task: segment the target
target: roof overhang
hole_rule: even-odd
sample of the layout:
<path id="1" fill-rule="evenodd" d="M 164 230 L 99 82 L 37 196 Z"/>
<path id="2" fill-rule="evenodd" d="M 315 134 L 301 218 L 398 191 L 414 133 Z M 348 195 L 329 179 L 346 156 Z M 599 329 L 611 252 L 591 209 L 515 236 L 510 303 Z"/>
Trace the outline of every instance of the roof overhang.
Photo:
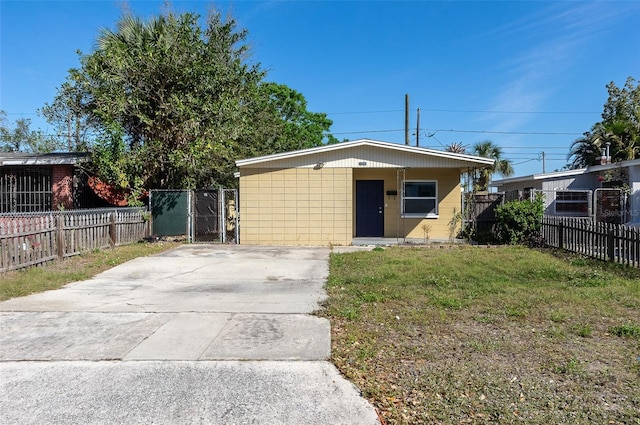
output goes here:
<path id="1" fill-rule="evenodd" d="M 600 165 L 595 165 L 587 167 L 587 172 L 596 172 L 605 171 L 613 169 L 625 168 L 630 167 L 636 166 L 640 166 L 640 159 L 636 159 L 632 160 L 629 160 Z"/>
<path id="2" fill-rule="evenodd" d="M 39 154 L 17 153 L 5 153 L 0 155 L 0 166 L 8 166 L 55 165 L 75 165 L 89 160 L 89 153 L 57 153 Z"/>
<path id="3" fill-rule="evenodd" d="M 320 154 L 337 153 L 341 151 L 354 150 L 358 148 L 376 148 L 386 150 L 390 152 L 401 153 L 418 157 L 424 157 L 437 158 L 445 160 L 454 161 L 459 168 L 482 168 L 494 165 L 494 160 L 489 158 L 416 147 L 368 139 L 360 139 L 351 141 L 294 151 L 240 160 L 236 161 L 237 167 L 254 166 L 267 166 L 268 164 L 280 161 L 313 156 Z"/>

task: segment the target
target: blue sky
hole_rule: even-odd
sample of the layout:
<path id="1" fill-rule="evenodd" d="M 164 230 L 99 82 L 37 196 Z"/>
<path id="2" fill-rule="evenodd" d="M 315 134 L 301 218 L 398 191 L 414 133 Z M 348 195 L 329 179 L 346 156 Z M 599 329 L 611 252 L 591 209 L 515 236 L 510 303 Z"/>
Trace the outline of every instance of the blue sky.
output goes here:
<path id="1" fill-rule="evenodd" d="M 253 52 L 251 59 L 269 71 L 267 79 L 290 86 L 305 95 L 310 111 L 327 113 L 334 122 L 332 130 L 339 139 L 370 138 L 404 144 L 404 96 L 410 95 L 412 145 L 416 142 L 416 110 L 420 107 L 420 146 L 442 149 L 454 141 L 469 146 L 488 138 L 502 147 L 506 158 L 512 160 L 517 176 L 542 172 L 541 152 L 545 152 L 547 172 L 563 167 L 571 142 L 598 121 L 607 97 L 605 85 L 612 80 L 621 87 L 629 75 L 640 80 L 640 1 L 493 2 L 427 1 L 399 2 L 365 1 L 235 1 L 231 2 L 173 1 L 171 7 L 175 12 L 198 12 L 205 15 L 211 6 L 234 17 L 249 33 L 248 40 Z M 52 100 L 68 69 L 80 65 L 76 51 L 91 52 L 100 27 L 114 29 L 124 3 L 115 1 L 0 1 L 0 108 L 7 112 L 9 120 L 31 117 L 34 127 L 50 133 L 54 130 L 36 115 L 36 110 Z M 147 18 L 163 11 L 163 1 L 128 1 L 126 6 L 135 14 Z"/>

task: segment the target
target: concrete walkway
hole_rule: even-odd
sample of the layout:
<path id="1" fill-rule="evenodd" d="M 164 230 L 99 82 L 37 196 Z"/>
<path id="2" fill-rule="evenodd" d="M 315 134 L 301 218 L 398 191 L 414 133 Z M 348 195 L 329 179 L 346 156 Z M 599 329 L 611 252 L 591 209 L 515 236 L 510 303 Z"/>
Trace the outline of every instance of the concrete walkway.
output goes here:
<path id="1" fill-rule="evenodd" d="M 357 389 L 343 378 L 328 360 L 330 353 L 330 322 L 311 315 L 326 296 L 323 287 L 328 271 L 328 249 L 197 245 L 186 245 L 160 255 L 133 260 L 86 281 L 70 284 L 58 290 L 0 302 L 0 424 L 375 424 L 379 423 L 373 407 L 359 396 Z"/>

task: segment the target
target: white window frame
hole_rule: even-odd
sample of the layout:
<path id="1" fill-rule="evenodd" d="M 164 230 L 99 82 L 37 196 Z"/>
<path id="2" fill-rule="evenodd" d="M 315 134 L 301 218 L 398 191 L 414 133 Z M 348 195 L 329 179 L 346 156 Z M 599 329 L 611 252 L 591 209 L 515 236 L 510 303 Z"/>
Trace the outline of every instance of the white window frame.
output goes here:
<path id="1" fill-rule="evenodd" d="M 413 218 L 439 218 L 438 186 L 438 180 L 404 180 L 402 186 L 402 217 Z M 435 212 L 423 213 L 409 213 L 405 212 L 405 203 L 407 199 L 433 199 L 435 203 Z M 433 183 L 435 186 L 435 196 L 425 197 L 410 197 L 406 196 L 406 183 Z"/>

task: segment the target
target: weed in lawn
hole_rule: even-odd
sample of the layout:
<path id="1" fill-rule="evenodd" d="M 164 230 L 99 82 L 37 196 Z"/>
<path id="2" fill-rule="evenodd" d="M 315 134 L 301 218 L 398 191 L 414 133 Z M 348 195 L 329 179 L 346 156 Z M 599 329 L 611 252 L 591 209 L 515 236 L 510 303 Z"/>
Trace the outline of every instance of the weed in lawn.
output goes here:
<path id="1" fill-rule="evenodd" d="M 589 261 L 587 257 L 584 257 L 580 256 L 570 261 L 570 263 L 571 265 L 577 267 L 584 267 L 589 265 Z"/>
<path id="2" fill-rule="evenodd" d="M 567 318 L 567 314 L 564 311 L 560 310 L 556 310 L 551 312 L 550 316 L 550 320 L 554 322 L 555 323 L 561 323 L 565 322 Z"/>
<path id="3" fill-rule="evenodd" d="M 550 326 L 552 327 L 547 328 L 545 332 L 545 334 L 548 338 L 563 339 L 566 337 L 565 331 L 561 328 L 554 326 Z"/>
<path id="4" fill-rule="evenodd" d="M 489 339 L 483 340 L 473 340 L 468 343 L 470 348 L 472 348 L 474 351 L 486 353 L 487 352 L 498 349 L 501 346 L 497 342 Z"/>
<path id="5" fill-rule="evenodd" d="M 366 360 L 373 358 L 376 354 L 376 352 L 375 347 L 369 344 L 364 344 L 366 345 L 361 346 L 356 349 L 356 356 L 360 361 L 365 360 Z"/>
<path id="6" fill-rule="evenodd" d="M 626 308 L 633 309 L 640 309 L 640 297 L 636 297 L 624 296 L 624 295 L 620 297 L 618 301 L 622 305 Z"/>
<path id="7" fill-rule="evenodd" d="M 569 278 L 569 284 L 576 287 L 597 287 L 606 286 L 608 280 L 606 275 L 600 271 L 596 270 L 590 270 L 586 271 L 582 270 L 578 270 L 573 274 Z"/>
<path id="8" fill-rule="evenodd" d="M 365 292 L 357 291 L 358 297 L 363 301 L 369 303 L 384 302 L 385 298 L 383 294 L 379 292 Z"/>
<path id="9" fill-rule="evenodd" d="M 427 244 L 430 242 L 430 236 L 432 228 L 433 227 L 429 224 L 424 223 L 421 227 L 423 231 L 424 237 L 424 243 Z"/>
<path id="10" fill-rule="evenodd" d="M 505 310 L 505 314 L 507 317 L 518 318 L 522 318 L 527 316 L 527 311 L 524 307 L 520 306 L 508 306 Z"/>
<path id="11" fill-rule="evenodd" d="M 555 373 L 560 374 L 568 374 L 577 375 L 583 373 L 583 368 L 579 360 L 575 357 L 570 357 L 567 361 L 553 366 L 552 369 Z"/>
<path id="12" fill-rule="evenodd" d="M 579 336 L 583 338 L 586 338 L 591 337 L 593 330 L 593 326 L 589 324 L 579 324 L 581 325 L 576 325 L 574 328 L 574 333 Z"/>
<path id="13" fill-rule="evenodd" d="M 351 307 L 345 307 L 341 312 L 342 316 L 347 319 L 353 321 L 357 320 L 360 316 L 359 311 L 357 308 Z"/>
<path id="14" fill-rule="evenodd" d="M 619 337 L 636 338 L 640 338 L 640 326 L 631 324 L 625 324 L 621 325 L 614 326 L 609 329 L 609 332 L 614 335 Z"/>
<path id="15" fill-rule="evenodd" d="M 463 304 L 461 301 L 455 298 L 449 297 L 439 297 L 435 299 L 434 300 L 434 304 L 441 307 L 446 308 L 444 309 L 458 310 L 462 308 Z"/>
<path id="16" fill-rule="evenodd" d="M 345 257 L 340 255 L 332 254 L 330 256 L 330 260 L 334 267 L 342 267 L 345 263 Z"/>
<path id="17" fill-rule="evenodd" d="M 447 287 L 451 284 L 451 280 L 445 277 L 441 276 L 430 276 L 425 279 L 422 283 L 424 286 L 433 286 L 439 288 Z"/>
<path id="18" fill-rule="evenodd" d="M 497 317 L 494 314 L 490 313 L 485 313 L 481 315 L 474 318 L 479 323 L 488 324 L 497 323 L 498 321 Z"/>

